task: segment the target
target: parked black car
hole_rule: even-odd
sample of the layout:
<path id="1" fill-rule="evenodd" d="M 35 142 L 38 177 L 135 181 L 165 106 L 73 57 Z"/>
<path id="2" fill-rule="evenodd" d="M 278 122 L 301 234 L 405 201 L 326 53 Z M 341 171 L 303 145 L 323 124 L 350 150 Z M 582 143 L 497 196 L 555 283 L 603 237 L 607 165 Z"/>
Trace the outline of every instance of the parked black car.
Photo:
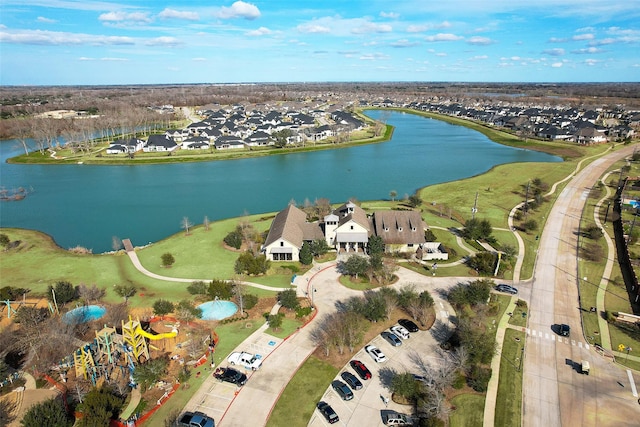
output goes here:
<path id="1" fill-rule="evenodd" d="M 341 378 L 348 384 L 350 388 L 354 390 L 358 390 L 362 388 L 363 386 L 362 382 L 353 374 L 350 372 L 346 371 L 341 373 Z"/>
<path id="2" fill-rule="evenodd" d="M 366 380 L 371 379 L 372 375 L 371 373 L 365 365 L 361 361 L 357 360 L 350 360 L 350 365 L 359 376 L 364 380 Z"/>
<path id="3" fill-rule="evenodd" d="M 418 332 L 419 330 L 418 326 L 412 321 L 408 319 L 401 319 L 397 321 L 399 322 L 398 323 L 410 332 Z"/>
<path id="4" fill-rule="evenodd" d="M 247 382 L 247 378 L 246 374 L 240 372 L 234 369 L 230 368 L 217 368 L 213 375 L 216 379 L 234 384 L 238 386 L 242 386 Z"/>
<path id="5" fill-rule="evenodd" d="M 339 417 L 338 416 L 331 406 L 327 403 L 323 401 L 321 401 L 317 403 L 317 408 L 322 414 L 325 418 L 330 424 L 333 424 L 339 421 Z"/>
<path id="6" fill-rule="evenodd" d="M 346 384 L 339 380 L 335 380 L 331 383 L 332 387 L 341 398 L 346 401 L 353 399 L 354 396 L 352 391 L 351 390 Z"/>

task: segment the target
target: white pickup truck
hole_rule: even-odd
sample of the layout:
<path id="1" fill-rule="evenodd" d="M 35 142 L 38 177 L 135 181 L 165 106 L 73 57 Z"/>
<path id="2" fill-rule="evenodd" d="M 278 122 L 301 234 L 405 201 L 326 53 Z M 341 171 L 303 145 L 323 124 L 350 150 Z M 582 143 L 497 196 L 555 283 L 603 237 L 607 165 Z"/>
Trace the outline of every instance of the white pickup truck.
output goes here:
<path id="1" fill-rule="evenodd" d="M 239 365 L 243 366 L 248 369 L 255 371 L 259 369 L 262 363 L 262 359 L 260 355 L 254 355 L 250 353 L 246 352 L 234 352 L 229 355 L 227 361 L 232 365 Z"/>

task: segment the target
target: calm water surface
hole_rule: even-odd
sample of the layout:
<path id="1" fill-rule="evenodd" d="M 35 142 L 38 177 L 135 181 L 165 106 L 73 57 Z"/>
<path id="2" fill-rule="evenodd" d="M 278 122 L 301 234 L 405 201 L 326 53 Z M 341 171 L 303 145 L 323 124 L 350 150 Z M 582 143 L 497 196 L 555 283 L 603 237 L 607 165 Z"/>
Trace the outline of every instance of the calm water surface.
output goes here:
<path id="1" fill-rule="evenodd" d="M 132 239 L 134 246 L 159 240 L 180 231 L 182 217 L 188 217 L 192 223 L 201 224 L 206 216 L 211 220 L 282 210 L 292 199 L 301 204 L 306 199 L 327 198 L 333 203 L 343 202 L 352 196 L 360 200 L 387 199 L 392 189 L 401 197 L 427 185 L 456 180 L 482 173 L 499 164 L 518 162 L 559 162 L 560 158 L 542 153 L 507 147 L 492 142 L 482 134 L 463 127 L 404 113 L 392 112 L 386 121 L 396 127 L 392 140 L 384 143 L 349 148 L 248 159 L 181 164 L 117 166 L 65 165 L 14 165 L 5 163 L 6 159 L 22 153 L 14 141 L 0 142 L 0 185 L 7 189 L 22 187 L 33 189 L 33 193 L 20 202 L 0 202 L 0 226 L 34 229 L 48 233 L 64 248 L 80 245 L 99 253 L 111 250 L 113 236 Z M 379 118 L 381 111 L 368 111 L 370 117 Z"/>

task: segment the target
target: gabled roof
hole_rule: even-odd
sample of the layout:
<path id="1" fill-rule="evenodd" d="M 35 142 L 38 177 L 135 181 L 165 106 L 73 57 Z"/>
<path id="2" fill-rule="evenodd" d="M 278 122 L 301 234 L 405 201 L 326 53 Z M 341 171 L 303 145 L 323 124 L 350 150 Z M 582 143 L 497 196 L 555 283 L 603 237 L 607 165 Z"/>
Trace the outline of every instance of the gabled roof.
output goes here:
<path id="1" fill-rule="evenodd" d="M 149 136 L 146 145 L 149 146 L 163 146 L 169 148 L 176 146 L 177 144 L 173 139 L 168 137 L 164 134 L 153 134 Z"/>
<path id="2" fill-rule="evenodd" d="M 305 213 L 293 205 L 289 206 L 277 214 L 272 224 L 268 235 L 263 246 L 267 246 L 279 239 L 283 239 L 299 248 L 302 247 L 303 241 L 308 240 L 325 239 L 318 223 L 307 223 Z"/>
<path id="3" fill-rule="evenodd" d="M 419 212 L 415 211 L 375 211 L 373 217 L 373 223 L 376 235 L 381 237 L 385 244 L 408 244 L 406 243 L 416 244 L 425 243 L 424 229 L 425 225 Z"/>
<path id="4" fill-rule="evenodd" d="M 348 202 L 335 209 L 332 213 L 336 215 L 340 218 L 338 227 L 352 220 L 366 229 L 370 234 L 371 230 L 370 223 L 364 210 L 352 202 Z"/>

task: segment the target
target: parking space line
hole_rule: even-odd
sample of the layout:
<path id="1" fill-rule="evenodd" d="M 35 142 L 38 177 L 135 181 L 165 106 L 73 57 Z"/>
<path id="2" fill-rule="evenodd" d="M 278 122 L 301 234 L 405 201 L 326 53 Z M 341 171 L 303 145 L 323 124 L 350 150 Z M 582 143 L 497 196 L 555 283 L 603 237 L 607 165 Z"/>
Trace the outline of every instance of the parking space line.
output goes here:
<path id="1" fill-rule="evenodd" d="M 638 394 L 631 370 L 627 369 L 627 375 L 628 375 L 632 391 L 632 395 L 637 398 L 638 396 Z"/>

